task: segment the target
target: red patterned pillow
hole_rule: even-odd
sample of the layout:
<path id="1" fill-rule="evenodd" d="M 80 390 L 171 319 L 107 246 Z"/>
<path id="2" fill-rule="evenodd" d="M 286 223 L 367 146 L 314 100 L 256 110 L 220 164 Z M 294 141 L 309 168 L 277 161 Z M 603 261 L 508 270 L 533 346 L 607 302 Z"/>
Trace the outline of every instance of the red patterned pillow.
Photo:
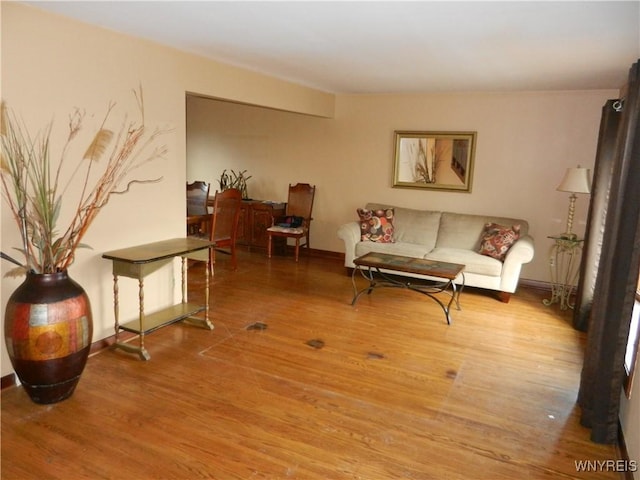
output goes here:
<path id="1" fill-rule="evenodd" d="M 479 253 L 504 261 L 507 253 L 510 248 L 520 237 L 520 224 L 509 227 L 504 226 L 494 223 L 487 223 L 484 228 Z"/>
<path id="2" fill-rule="evenodd" d="M 358 208 L 357 211 L 360 221 L 361 235 L 361 241 L 370 241 L 382 243 L 391 243 L 395 242 L 394 237 L 394 229 L 393 224 L 394 212 L 394 208 L 374 210 Z"/>

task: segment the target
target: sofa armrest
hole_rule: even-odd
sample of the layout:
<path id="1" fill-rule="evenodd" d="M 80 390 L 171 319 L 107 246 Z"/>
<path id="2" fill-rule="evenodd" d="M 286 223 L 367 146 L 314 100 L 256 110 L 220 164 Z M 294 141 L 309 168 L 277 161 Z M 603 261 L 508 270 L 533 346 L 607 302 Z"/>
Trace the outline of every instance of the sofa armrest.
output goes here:
<path id="1" fill-rule="evenodd" d="M 345 246 L 345 267 L 355 268 L 353 261 L 355 258 L 355 248 L 357 243 L 361 241 L 361 235 L 360 224 L 357 222 L 351 222 L 342 225 L 337 232 L 339 238 L 343 239 Z"/>
<path id="2" fill-rule="evenodd" d="M 509 250 L 503 264 L 501 279 L 501 291 L 512 293 L 515 292 L 518 282 L 522 265 L 529 262 L 533 259 L 535 251 L 533 238 L 527 234 L 516 241 Z"/>

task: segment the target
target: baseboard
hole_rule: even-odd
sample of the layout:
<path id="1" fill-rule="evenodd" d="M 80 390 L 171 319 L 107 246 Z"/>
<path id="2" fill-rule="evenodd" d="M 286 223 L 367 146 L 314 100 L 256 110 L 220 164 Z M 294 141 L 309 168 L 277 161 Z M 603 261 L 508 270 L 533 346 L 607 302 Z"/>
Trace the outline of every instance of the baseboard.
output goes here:
<path id="1" fill-rule="evenodd" d="M 521 278 L 519 281 L 519 285 L 526 288 L 537 290 L 545 292 L 551 292 L 551 283 L 549 282 Z"/>
<path id="2" fill-rule="evenodd" d="M 115 342 L 115 333 L 109 336 L 97 341 L 93 342 L 91 346 L 89 355 L 90 357 L 112 346 Z M 130 340 L 137 337 L 137 335 L 131 332 L 121 331 L 118 335 L 118 341 L 125 343 Z"/>
<path id="3" fill-rule="evenodd" d="M 300 259 L 305 255 L 309 255 L 310 257 L 328 259 L 338 261 L 344 263 L 345 254 L 343 253 L 310 248 L 308 249 L 303 246 L 300 249 Z M 295 247 L 291 245 L 286 245 L 286 254 L 290 256 L 294 255 Z"/>
<path id="4" fill-rule="evenodd" d="M 16 385 L 16 376 L 13 372 L 11 374 L 1 377 L 0 382 L 0 389 L 3 390 L 12 387 Z"/>
<path id="5" fill-rule="evenodd" d="M 335 260 L 344 263 L 345 254 L 343 253 L 323 250 L 313 249 L 309 249 L 309 253 L 311 257 L 317 258 L 321 258 Z"/>

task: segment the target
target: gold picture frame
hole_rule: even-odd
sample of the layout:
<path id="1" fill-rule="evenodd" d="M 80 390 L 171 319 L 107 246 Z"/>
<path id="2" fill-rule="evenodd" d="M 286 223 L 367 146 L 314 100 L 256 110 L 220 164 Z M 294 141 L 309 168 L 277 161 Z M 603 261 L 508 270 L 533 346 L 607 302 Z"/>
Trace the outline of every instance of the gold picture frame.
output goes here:
<path id="1" fill-rule="evenodd" d="M 412 188 L 466 192 L 471 193 L 476 140 L 476 132 L 431 132 L 409 131 L 395 131 L 395 148 L 393 178 L 393 188 Z"/>

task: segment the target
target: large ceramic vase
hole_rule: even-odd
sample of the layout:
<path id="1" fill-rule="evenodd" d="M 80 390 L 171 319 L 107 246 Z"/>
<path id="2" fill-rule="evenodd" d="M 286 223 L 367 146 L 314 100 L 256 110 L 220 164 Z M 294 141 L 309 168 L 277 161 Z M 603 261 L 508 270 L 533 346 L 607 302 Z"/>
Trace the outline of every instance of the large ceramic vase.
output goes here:
<path id="1" fill-rule="evenodd" d="M 69 397 L 74 391 L 86 364 L 91 344 L 93 327 L 90 303 L 85 291 L 64 272 L 49 274 L 39 274 L 29 273 L 24 281 L 11 296 L 6 307 L 5 322 L 5 341 L 13 367 L 25 390 L 34 402 L 42 404 L 49 404 L 61 401 Z"/>

